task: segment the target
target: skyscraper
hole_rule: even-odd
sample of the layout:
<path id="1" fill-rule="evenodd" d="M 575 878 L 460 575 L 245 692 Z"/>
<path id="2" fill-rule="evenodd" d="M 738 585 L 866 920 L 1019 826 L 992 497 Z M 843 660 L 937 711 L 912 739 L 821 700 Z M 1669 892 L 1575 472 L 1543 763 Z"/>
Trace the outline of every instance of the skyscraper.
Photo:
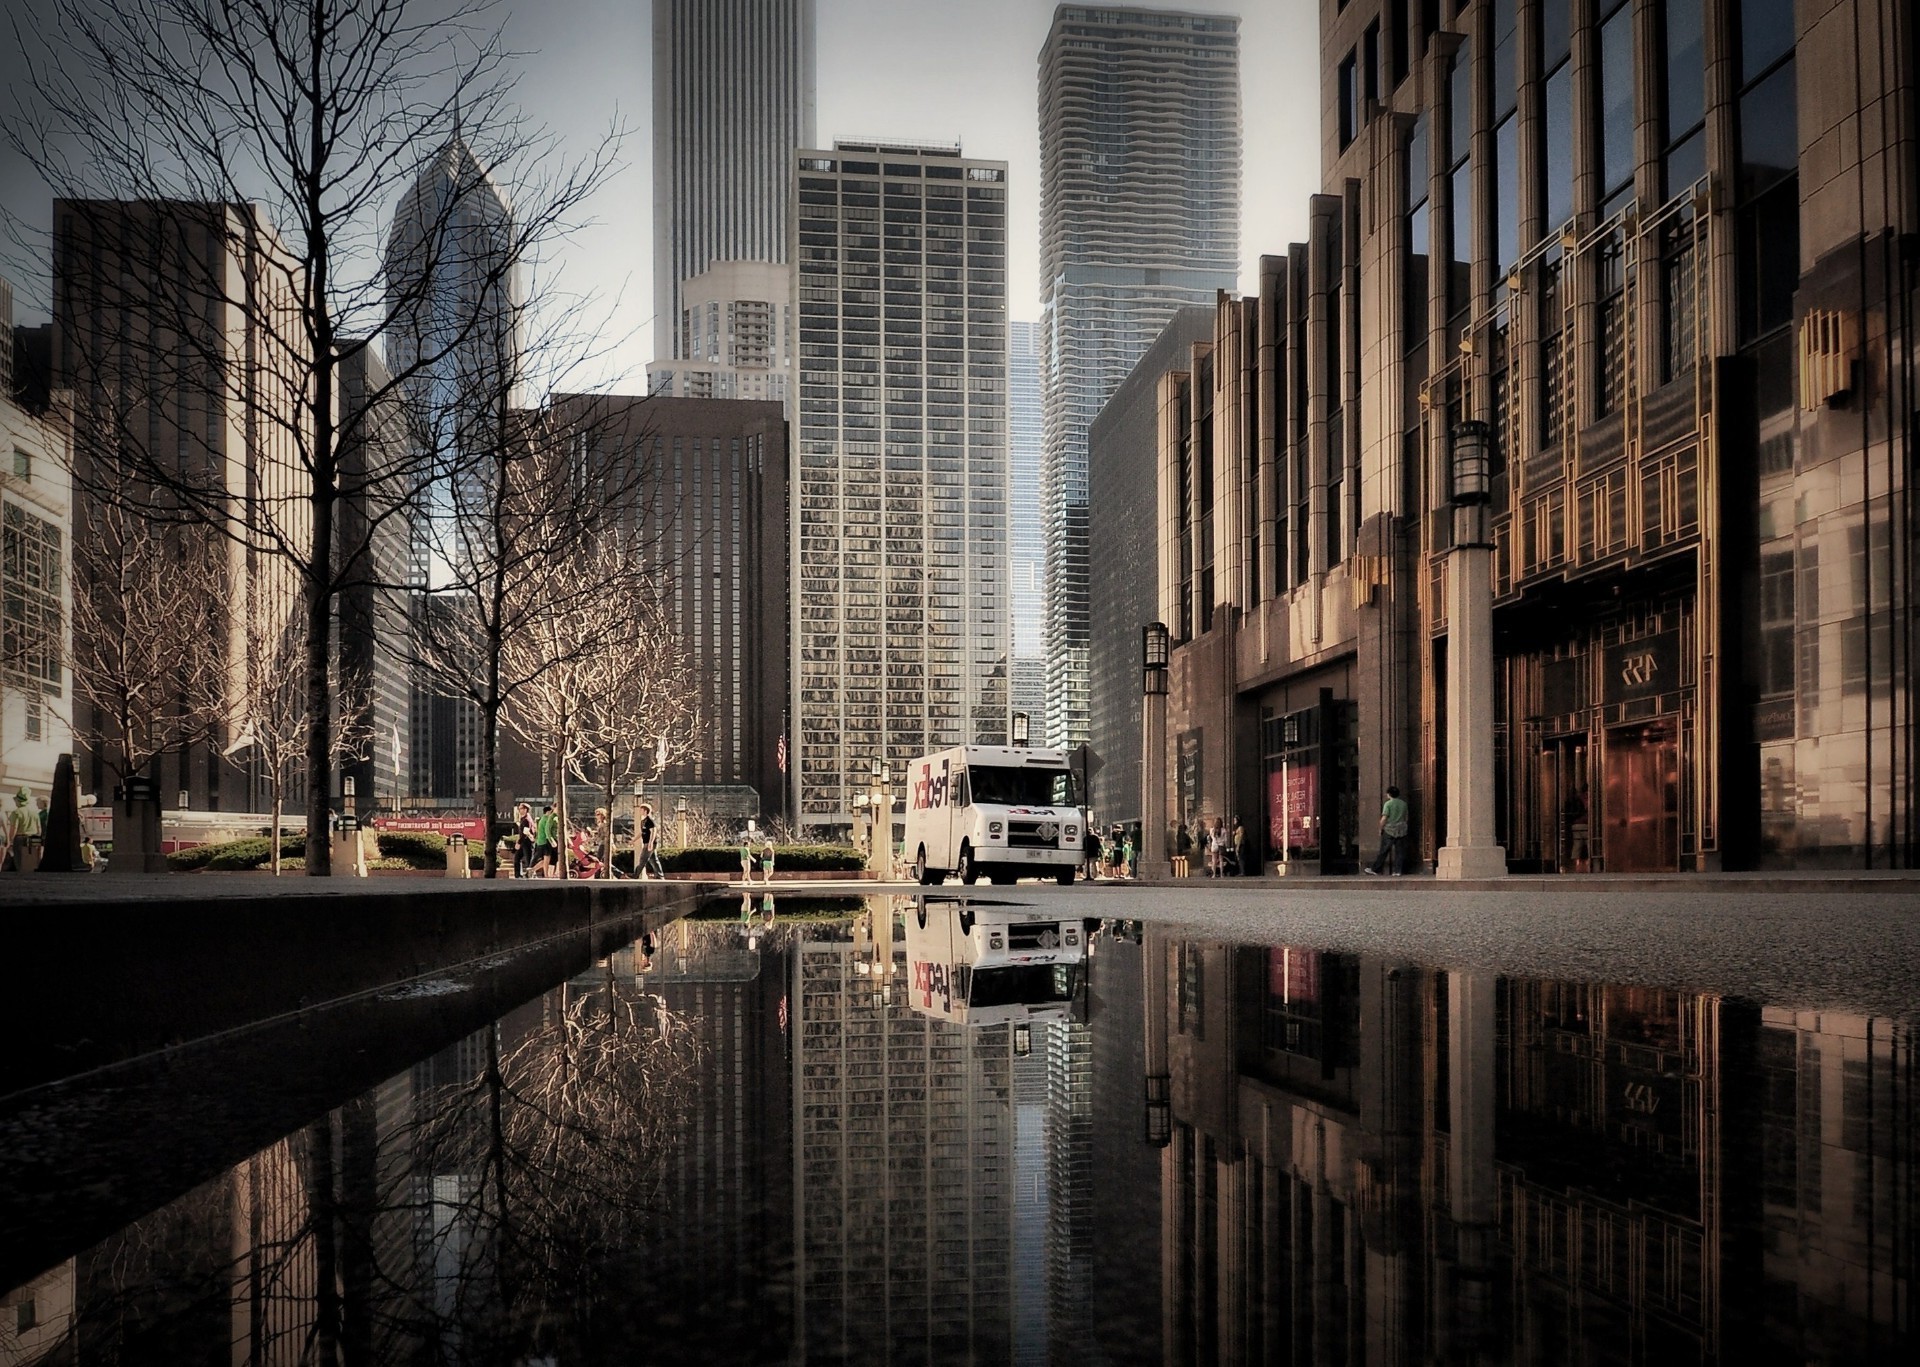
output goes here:
<path id="1" fill-rule="evenodd" d="M 814 143 L 815 0 L 653 0 L 653 64 L 655 360 L 678 358 L 684 283 L 720 261 L 786 262 L 789 241 L 787 192 L 794 151 Z"/>
<path id="2" fill-rule="evenodd" d="M 512 213 L 508 200 L 457 133 L 426 163 L 396 210 L 385 253 L 390 316 L 383 341 L 390 370 L 400 381 L 413 439 L 435 447 L 421 468 L 435 480 L 415 509 L 408 574 L 416 593 L 411 608 L 419 631 L 433 614 L 451 610 L 423 592 L 435 585 L 434 560 L 452 544 L 450 473 L 467 438 L 465 425 L 514 402 L 521 362 L 522 297 Z M 470 804 L 479 785 L 480 719 L 470 699 L 450 696 L 430 682 L 424 670 L 415 672 L 409 705 L 413 739 L 408 764 L 412 802 Z"/>
<path id="3" fill-rule="evenodd" d="M 1045 690 L 1046 539 L 1041 500 L 1043 437 L 1040 336 L 1036 323 L 1018 321 L 1011 323 L 1008 358 L 1009 510 L 1012 552 L 1011 703 L 1013 710 L 1029 717 L 1033 742 L 1046 743 Z"/>
<path id="4" fill-rule="evenodd" d="M 731 261 L 717 263 L 681 285 L 681 324 L 673 358 L 653 360 L 647 368 L 649 394 L 680 398 L 767 400 L 785 403 L 790 393 L 793 334 L 790 274 L 786 266 L 762 261 Z"/>
<path id="5" fill-rule="evenodd" d="M 1086 433 L 1094 417 L 1180 305 L 1212 304 L 1216 290 L 1235 288 L 1238 276 L 1241 139 L 1237 18 L 1156 10 L 1061 5 L 1040 54 L 1041 284 L 1043 301 L 1045 437 L 1043 504 L 1047 534 L 1047 736 L 1055 744 L 1078 744 L 1088 732 L 1088 575 Z"/>
<path id="6" fill-rule="evenodd" d="M 930 748 L 970 742 L 1005 743 L 1009 727 L 1006 400 L 1006 164 L 963 158 L 959 148 L 839 143 L 833 151 L 800 151 L 795 183 L 795 292 L 798 327 L 794 536 L 798 820 L 827 827 L 851 823 L 847 784 L 881 757 L 896 765 Z"/>

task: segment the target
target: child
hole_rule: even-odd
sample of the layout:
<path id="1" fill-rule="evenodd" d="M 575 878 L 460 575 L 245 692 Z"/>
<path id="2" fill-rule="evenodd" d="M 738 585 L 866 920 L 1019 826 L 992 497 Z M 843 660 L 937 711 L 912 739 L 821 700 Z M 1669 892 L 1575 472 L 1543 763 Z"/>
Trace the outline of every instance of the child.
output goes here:
<path id="1" fill-rule="evenodd" d="M 775 859 L 775 846 L 769 837 L 762 846 L 761 859 L 765 883 L 770 885 L 773 878 Z"/>

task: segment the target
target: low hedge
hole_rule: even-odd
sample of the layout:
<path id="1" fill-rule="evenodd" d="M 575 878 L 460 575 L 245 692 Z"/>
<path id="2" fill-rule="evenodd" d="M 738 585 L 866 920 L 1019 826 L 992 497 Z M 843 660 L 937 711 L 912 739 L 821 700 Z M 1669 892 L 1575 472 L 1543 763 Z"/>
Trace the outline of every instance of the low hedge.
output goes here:
<path id="1" fill-rule="evenodd" d="M 186 871 L 201 869 L 220 871 L 248 870 L 271 866 L 272 841 L 270 837 L 251 837 L 238 840 L 208 844 L 174 852 L 166 856 L 170 869 Z M 281 843 L 282 858 L 303 857 L 305 852 L 305 838 L 303 833 L 290 833 L 283 836 Z"/>

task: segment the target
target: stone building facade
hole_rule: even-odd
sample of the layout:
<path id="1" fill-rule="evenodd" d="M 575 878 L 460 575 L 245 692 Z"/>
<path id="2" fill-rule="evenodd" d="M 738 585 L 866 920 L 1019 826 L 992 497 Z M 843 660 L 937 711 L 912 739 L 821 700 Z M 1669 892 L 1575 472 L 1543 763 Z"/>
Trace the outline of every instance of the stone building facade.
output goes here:
<path id="1" fill-rule="evenodd" d="M 1916 860 L 1913 501 L 1917 38 L 1912 8 L 1888 0 L 1492 0 L 1428 5 L 1323 3 L 1323 193 L 1310 202 L 1308 240 L 1263 261 L 1256 297 L 1221 300 L 1213 344 L 1166 382 L 1191 413 L 1161 436 L 1162 611 L 1175 636 L 1171 811 L 1248 814 L 1266 861 L 1350 869 L 1390 782 L 1412 797 L 1418 852 L 1429 859 L 1445 837 L 1445 568 L 1451 433 L 1465 419 L 1489 424 L 1493 449 L 1495 690 L 1484 711 L 1495 736 L 1500 840 L 1516 870 L 1910 866 Z"/>

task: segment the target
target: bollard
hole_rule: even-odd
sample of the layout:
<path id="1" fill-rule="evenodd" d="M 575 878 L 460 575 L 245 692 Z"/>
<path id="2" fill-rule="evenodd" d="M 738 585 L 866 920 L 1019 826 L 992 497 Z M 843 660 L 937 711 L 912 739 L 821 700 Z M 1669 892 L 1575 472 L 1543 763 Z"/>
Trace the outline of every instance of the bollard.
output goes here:
<path id="1" fill-rule="evenodd" d="M 357 820 L 351 813 L 340 817 L 339 828 L 331 838 L 331 875 L 338 877 L 367 877 L 369 873 L 362 833 Z"/>
<path id="2" fill-rule="evenodd" d="M 467 845 L 467 839 L 463 833 L 455 832 L 447 837 L 447 876 L 453 878 L 471 878 Z"/>

